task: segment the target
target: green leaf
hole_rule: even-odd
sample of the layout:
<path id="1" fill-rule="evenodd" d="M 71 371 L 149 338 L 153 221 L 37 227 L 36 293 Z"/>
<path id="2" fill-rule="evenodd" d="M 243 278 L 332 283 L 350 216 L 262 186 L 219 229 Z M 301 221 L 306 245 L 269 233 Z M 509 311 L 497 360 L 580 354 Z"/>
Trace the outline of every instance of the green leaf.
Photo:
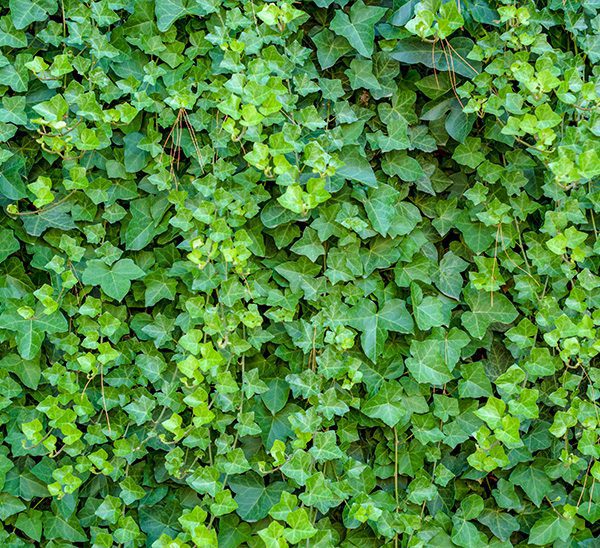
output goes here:
<path id="1" fill-rule="evenodd" d="M 36 360 L 25 360 L 17 354 L 11 353 L 0 360 L 0 368 L 10 371 L 16 375 L 24 385 L 34 390 L 38 387 L 41 377 L 41 368 L 39 362 Z"/>
<path id="2" fill-rule="evenodd" d="M 395 205 L 399 198 L 400 193 L 392 187 L 386 184 L 380 184 L 377 188 L 369 190 L 368 199 L 365 204 L 365 208 L 368 217 L 374 229 L 384 236 L 386 236 L 388 231 L 392 225 L 396 212 Z"/>
<path id="3" fill-rule="evenodd" d="M 388 8 L 366 6 L 362 0 L 358 0 L 350 7 L 349 16 L 341 10 L 336 11 L 335 15 L 330 24 L 329 28 L 338 35 L 344 37 L 359 53 L 365 57 L 370 58 L 373 52 L 374 40 L 374 26 L 383 16 Z"/>
<path id="4" fill-rule="evenodd" d="M 531 529 L 528 541 L 532 545 L 543 546 L 550 545 L 557 540 L 568 541 L 574 526 L 572 521 L 554 512 L 549 511 L 534 523 Z"/>
<path id="5" fill-rule="evenodd" d="M 260 477 L 254 473 L 247 473 L 242 475 L 236 476 L 230 479 L 229 483 L 230 487 L 235 494 L 234 499 L 238 506 L 236 511 L 239 516 L 246 521 L 251 522 L 255 522 L 267 516 L 270 509 L 273 505 L 279 501 L 281 494 L 285 489 L 285 484 L 282 482 L 275 482 L 266 486 Z"/>
<path id="6" fill-rule="evenodd" d="M 317 462 L 321 463 L 326 461 L 343 459 L 344 455 L 337 445 L 336 431 L 330 430 L 325 432 L 317 432 L 314 437 L 313 441 L 313 445 L 310 449 L 309 452 Z"/>
<path id="7" fill-rule="evenodd" d="M 20 245 L 18 240 L 14 236 L 12 231 L 7 229 L 0 229 L 0 262 L 4 261 L 8 256 L 20 249 Z"/>
<path id="8" fill-rule="evenodd" d="M 131 218 L 128 223 L 122 226 L 121 235 L 127 250 L 139 250 L 144 248 L 161 230 L 159 226 L 162 220 L 164 214 L 169 206 L 168 202 L 165 198 L 157 199 L 153 197 L 147 197 L 132 201 L 130 205 L 130 210 Z"/>
<path id="9" fill-rule="evenodd" d="M 439 270 L 435 278 L 435 284 L 440 291 L 449 297 L 459 300 L 464 282 L 461 274 L 470 265 L 465 261 L 456 255 L 452 251 L 448 251 L 441 260 L 439 264 Z"/>
<path id="10" fill-rule="evenodd" d="M 296 544 L 304 540 L 310 539 L 316 535 L 318 531 L 312 524 L 306 509 L 300 508 L 289 513 L 286 519 L 287 522 L 291 528 L 284 531 L 284 535 L 285 539 L 292 544 Z"/>
<path id="11" fill-rule="evenodd" d="M 406 333 L 412 332 L 413 322 L 407 311 L 403 301 L 396 299 L 388 302 L 378 312 L 375 303 L 369 300 L 362 301 L 348 312 L 347 320 L 350 325 L 361 331 L 361 344 L 365 353 L 370 360 L 375 362 L 383 350 L 383 346 L 388 337 L 388 331 L 396 331 Z"/>
<path id="12" fill-rule="evenodd" d="M 174 538 L 177 534 L 180 528 L 178 519 L 181 514 L 181 507 L 173 501 L 169 504 L 164 502 L 153 506 L 142 506 L 139 510 L 139 525 L 141 530 L 146 533 L 148 542 L 155 542 L 160 536 L 164 534 Z"/>
<path id="13" fill-rule="evenodd" d="M 322 69 L 327 69 L 335 65 L 338 60 L 352 49 L 345 38 L 336 35 L 328 29 L 324 29 L 310 38 L 317 48 L 317 58 Z"/>
<path id="14" fill-rule="evenodd" d="M 404 301 L 400 299 L 391 299 L 386 301 L 384 305 L 378 312 L 379 321 L 384 329 L 391 331 L 402 333 L 413 333 L 414 324 L 412 318 L 408 312 Z"/>
<path id="15" fill-rule="evenodd" d="M 67 519 L 59 515 L 52 515 L 44 514 L 43 522 L 44 526 L 44 534 L 46 538 L 54 540 L 56 539 L 65 540 L 71 542 L 86 542 L 88 538 L 75 516 L 73 516 Z"/>
<path id="16" fill-rule="evenodd" d="M 120 497 L 126 505 L 132 504 L 134 502 L 143 498 L 146 494 L 145 490 L 136 483 L 131 477 L 128 477 L 119 483 L 121 490 Z"/>
<path id="17" fill-rule="evenodd" d="M 122 300 L 128 292 L 131 286 L 131 281 L 143 277 L 146 273 L 141 269 L 130 259 L 121 259 L 109 267 L 104 261 L 96 259 L 89 261 L 83 273 L 82 278 L 83 283 L 96 286 L 100 286 L 106 295 L 118 301 Z"/>
<path id="18" fill-rule="evenodd" d="M 448 300 L 443 297 L 426 296 L 417 302 L 413 297 L 413 311 L 417 325 L 421 330 L 425 331 L 434 327 L 438 327 L 449 324 L 452 309 L 454 305 Z"/>
<path id="19" fill-rule="evenodd" d="M 42 512 L 38 510 L 29 510 L 26 512 L 22 512 L 19 514 L 14 526 L 36 542 L 40 542 L 42 537 Z"/>
<path id="20" fill-rule="evenodd" d="M 207 1 L 208 8 L 204 8 L 196 2 L 188 0 L 166 0 L 155 3 L 155 12 L 159 31 L 164 32 L 168 31 L 173 23 L 186 15 L 204 15 L 213 11 Z"/>
<path id="21" fill-rule="evenodd" d="M 317 472 L 310 476 L 306 482 L 305 492 L 299 495 L 300 500 L 308 506 L 314 507 L 322 513 L 326 513 L 329 509 L 338 505 L 342 500 L 336 491 L 336 487 L 331 480 L 326 479 L 322 472 Z"/>
<path id="22" fill-rule="evenodd" d="M 469 137 L 462 143 L 457 146 L 452 157 L 458 163 L 473 169 L 477 168 L 485 159 L 485 155 L 482 151 L 482 146 L 481 139 L 477 138 Z"/>
<path id="23" fill-rule="evenodd" d="M 401 387 L 397 381 L 389 381 L 384 383 L 376 394 L 370 398 L 362 405 L 361 410 L 363 413 L 372 418 L 377 418 L 381 420 L 390 427 L 394 427 L 402 420 L 408 418 L 408 413 L 403 398 L 403 392 Z"/>
<path id="24" fill-rule="evenodd" d="M 449 42 L 452 47 L 452 53 L 448 54 L 439 43 L 434 45 L 416 38 L 407 38 L 400 40 L 391 55 L 395 59 L 403 63 L 414 64 L 420 63 L 442 72 L 450 70 L 468 78 L 474 78 L 481 70 L 481 64 L 477 61 L 470 61 L 468 57 L 473 47 L 473 41 L 465 37 L 450 38 Z"/>
<path id="25" fill-rule="evenodd" d="M 285 476 L 293 480 L 300 485 L 305 485 L 306 481 L 310 476 L 309 471 L 312 464 L 312 459 L 308 453 L 302 450 L 296 450 L 294 453 L 281 468 L 281 469 Z"/>
<path id="26" fill-rule="evenodd" d="M 386 172 L 392 175 L 397 175 L 402 180 L 408 182 L 413 182 L 424 176 L 423 169 L 417 160 L 402 152 L 386 156 Z"/>
<path id="27" fill-rule="evenodd" d="M 374 172 L 368 161 L 361 155 L 359 147 L 355 146 L 347 146 L 340 152 L 340 159 L 343 163 L 342 167 L 338 168 L 337 174 L 349 180 L 356 181 L 372 187 L 377 187 L 377 180 Z"/>
<path id="28" fill-rule="evenodd" d="M 440 345 L 432 340 L 427 340 L 421 341 L 413 340 L 410 347 L 411 357 L 405 360 L 405 364 L 412 376 L 417 382 L 430 384 L 441 386 L 452 379 L 452 375 L 444 359 L 444 355 L 441 350 Z"/>
<path id="29" fill-rule="evenodd" d="M 520 465 L 510 474 L 510 481 L 522 488 L 526 495 L 536 506 L 540 507 L 544 497 L 548 495 L 551 487 L 551 483 L 544 471 L 537 467 L 529 465 Z"/>
<path id="30" fill-rule="evenodd" d="M 237 509 L 238 505 L 232 498 L 230 490 L 219 491 L 215 496 L 215 502 L 210 505 L 211 514 L 219 517 L 230 513 Z"/>
<path id="31" fill-rule="evenodd" d="M 162 299 L 172 300 L 176 297 L 177 280 L 170 278 L 168 278 L 164 272 L 153 272 L 144 278 L 144 284 L 146 285 L 145 298 L 145 306 L 148 307 L 152 306 Z"/>
<path id="32" fill-rule="evenodd" d="M 453 544 L 466 548 L 479 545 L 483 542 L 485 542 L 485 535 L 478 530 L 474 524 L 464 519 L 457 516 L 453 516 L 452 521 L 453 524 L 451 537 Z"/>
<path id="33" fill-rule="evenodd" d="M 44 314 L 43 307 L 39 306 L 31 317 L 27 318 L 22 317 L 16 310 L 10 310 L 6 311 L 0 315 L 0 329 L 5 329 L 14 332 L 17 344 L 17 348 L 21 357 L 26 360 L 33 360 L 39 353 L 46 334 L 62 333 L 68 330 L 68 324 L 60 310 L 49 315 Z"/>
<path id="34" fill-rule="evenodd" d="M 354 59 L 350 64 L 350 68 L 344 72 L 348 77 L 352 89 L 355 90 L 363 88 L 368 90 L 375 91 L 380 90 L 381 86 L 373 73 L 373 65 L 372 61 L 365 59 Z"/>
<path id="35" fill-rule="evenodd" d="M 9 5 L 13 24 L 16 29 L 21 29 L 25 28 L 34 22 L 45 21 L 49 15 L 53 15 L 57 10 L 58 5 L 57 0 L 9 0 Z"/>
<path id="36" fill-rule="evenodd" d="M 519 523 L 515 517 L 508 513 L 490 509 L 484 509 L 480 516 L 477 518 L 479 522 L 489 528 L 491 532 L 503 542 L 509 541 L 512 534 L 520 529 Z"/>
<path id="37" fill-rule="evenodd" d="M 465 300 L 471 309 L 463 314 L 461 320 L 463 325 L 472 337 L 482 338 L 485 334 L 489 326 L 494 323 L 509 324 L 513 322 L 517 317 L 518 313 L 514 306 L 505 296 L 500 294 L 481 291 L 469 291 L 465 293 Z"/>
<path id="38" fill-rule="evenodd" d="M 9 517 L 22 511 L 26 509 L 25 505 L 22 501 L 15 497 L 6 493 L 0 493 L 0 519 L 5 520 Z"/>
<path id="39" fill-rule="evenodd" d="M 475 362 L 473 363 L 467 363 L 461 366 L 460 370 L 463 380 L 460 381 L 458 387 L 460 397 L 467 398 L 471 398 L 488 397 L 492 395 L 492 386 L 490 381 L 486 374 L 484 366 L 482 362 Z"/>
<path id="40" fill-rule="evenodd" d="M 324 247 L 318 237 L 317 232 L 308 226 L 304 231 L 302 237 L 296 241 L 290 249 L 295 253 L 306 256 L 313 262 L 315 262 L 319 256 L 324 255 L 325 251 Z"/>

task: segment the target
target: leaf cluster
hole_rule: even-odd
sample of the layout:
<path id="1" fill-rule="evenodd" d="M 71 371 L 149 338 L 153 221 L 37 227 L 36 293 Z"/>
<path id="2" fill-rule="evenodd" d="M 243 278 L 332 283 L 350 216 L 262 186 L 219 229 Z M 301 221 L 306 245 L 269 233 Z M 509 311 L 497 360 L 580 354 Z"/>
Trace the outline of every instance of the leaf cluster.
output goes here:
<path id="1" fill-rule="evenodd" d="M 598 1 L 309 0 L 7 0 L 0 10 L 0 542 L 4 546 L 276 547 L 595 546 L 600 533 L 600 368 L 600 165 Z"/>

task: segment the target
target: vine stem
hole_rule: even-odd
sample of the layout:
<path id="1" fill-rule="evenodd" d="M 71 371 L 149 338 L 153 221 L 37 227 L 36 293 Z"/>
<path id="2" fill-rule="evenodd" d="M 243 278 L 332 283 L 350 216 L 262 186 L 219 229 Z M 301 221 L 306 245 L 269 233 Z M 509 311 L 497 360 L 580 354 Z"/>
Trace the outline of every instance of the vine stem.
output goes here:
<path id="1" fill-rule="evenodd" d="M 112 434 L 110 420 L 108 412 L 107 407 L 105 396 L 104 381 L 104 367 L 102 363 L 100 368 L 101 390 L 101 394 L 103 405 L 104 412 L 106 417 L 109 434 Z"/>
<path id="2" fill-rule="evenodd" d="M 20 212 L 10 213 L 10 215 L 19 216 L 27 216 L 40 214 L 51 210 L 57 207 L 67 201 L 75 192 L 75 190 L 73 190 L 70 192 L 60 200 L 52 204 L 45 208 L 43 208 L 33 211 Z"/>

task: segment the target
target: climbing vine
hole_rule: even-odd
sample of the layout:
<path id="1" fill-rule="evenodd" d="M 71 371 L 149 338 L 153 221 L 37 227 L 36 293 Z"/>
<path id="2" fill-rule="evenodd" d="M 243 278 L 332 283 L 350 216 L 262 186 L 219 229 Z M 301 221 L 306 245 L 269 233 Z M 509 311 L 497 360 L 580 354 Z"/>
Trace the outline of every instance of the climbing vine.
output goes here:
<path id="1" fill-rule="evenodd" d="M 599 396 L 600 213 L 599 6 L 597 1 L 389 0 L 96 0 L 4 0 L 0 5 L 0 539 L 2 546 L 264 547 L 594 546 L 600 534 Z"/>

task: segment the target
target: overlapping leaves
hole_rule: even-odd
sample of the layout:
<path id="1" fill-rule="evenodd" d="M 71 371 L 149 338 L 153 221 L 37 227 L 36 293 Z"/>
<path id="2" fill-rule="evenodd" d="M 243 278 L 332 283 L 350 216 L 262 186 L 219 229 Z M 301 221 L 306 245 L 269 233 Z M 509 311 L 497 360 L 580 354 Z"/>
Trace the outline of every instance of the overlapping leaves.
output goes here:
<path id="1" fill-rule="evenodd" d="M 600 514 L 598 419 L 599 186 L 597 7 L 593 2 L 398 1 L 383 3 L 359 0 L 267 1 L 9 0 L 0 14 L 0 270 L 0 539 L 6 546 L 397 546 L 594 546 Z"/>

